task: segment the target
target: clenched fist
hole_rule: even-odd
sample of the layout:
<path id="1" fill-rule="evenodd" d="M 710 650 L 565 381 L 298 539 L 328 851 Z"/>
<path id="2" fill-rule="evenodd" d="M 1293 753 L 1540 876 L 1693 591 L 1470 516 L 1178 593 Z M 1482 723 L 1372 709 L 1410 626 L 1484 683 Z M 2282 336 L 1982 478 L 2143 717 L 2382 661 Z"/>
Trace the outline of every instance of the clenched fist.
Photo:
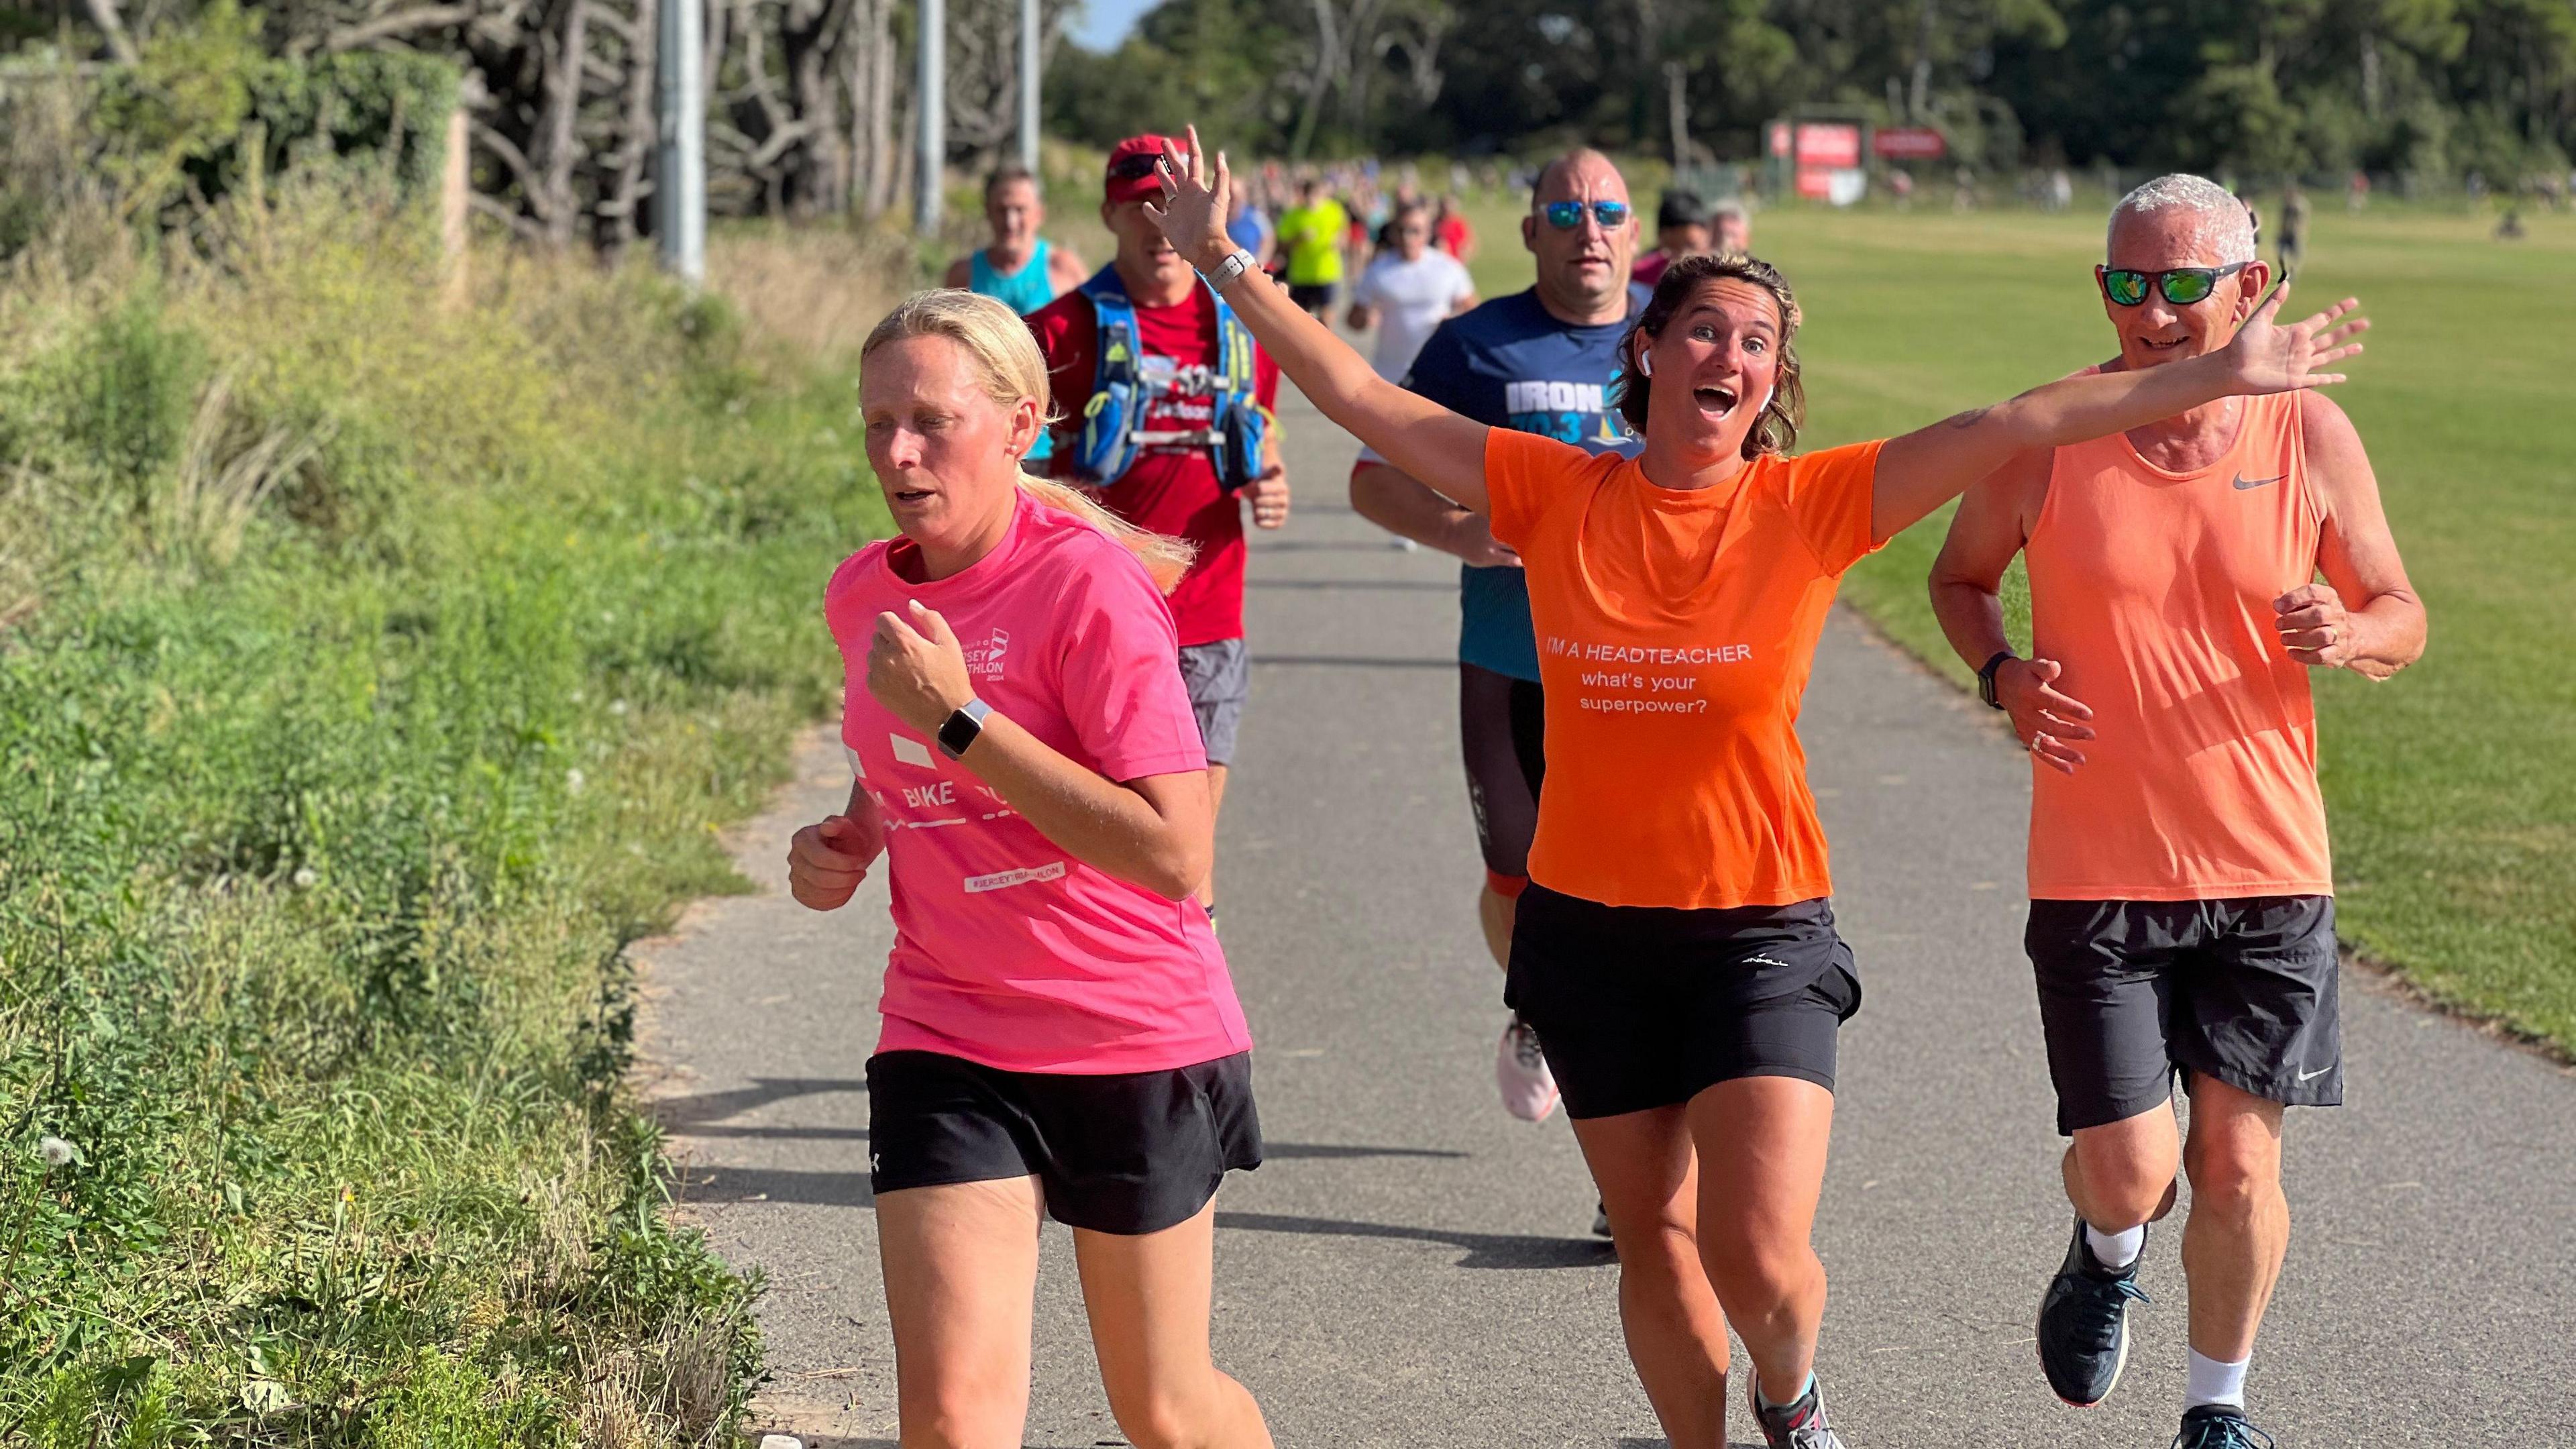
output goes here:
<path id="1" fill-rule="evenodd" d="M 800 904 L 819 911 L 835 910 L 847 903 L 884 847 L 882 827 L 872 816 L 862 819 L 838 814 L 796 831 L 789 853 L 789 877 L 791 893 Z"/>

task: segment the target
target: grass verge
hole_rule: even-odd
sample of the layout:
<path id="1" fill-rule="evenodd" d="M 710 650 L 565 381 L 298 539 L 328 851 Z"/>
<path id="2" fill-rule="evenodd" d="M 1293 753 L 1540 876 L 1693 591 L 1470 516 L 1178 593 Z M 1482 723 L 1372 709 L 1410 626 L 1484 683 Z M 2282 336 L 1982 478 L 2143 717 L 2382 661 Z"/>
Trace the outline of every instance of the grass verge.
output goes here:
<path id="1" fill-rule="evenodd" d="M 759 1369 L 750 1294 L 694 1234 L 669 1227 L 657 1136 L 622 1091 L 631 1010 L 622 948 L 691 896 L 739 888 L 714 833 L 764 799 L 794 728 L 830 707 L 839 673 L 816 607 L 831 563 L 884 526 L 850 420 L 846 380 L 760 346 L 722 303 L 692 299 L 647 277 L 496 258 L 467 306 L 447 306 L 420 222 L 361 193 L 292 190 L 272 209 L 230 215 L 202 251 L 153 259 L 59 244 L 21 258 L 0 300 L 0 500 L 8 509 L 0 641 L 0 1367 L 0 1440 L 31 1445 L 642 1445 L 717 1443 Z"/>

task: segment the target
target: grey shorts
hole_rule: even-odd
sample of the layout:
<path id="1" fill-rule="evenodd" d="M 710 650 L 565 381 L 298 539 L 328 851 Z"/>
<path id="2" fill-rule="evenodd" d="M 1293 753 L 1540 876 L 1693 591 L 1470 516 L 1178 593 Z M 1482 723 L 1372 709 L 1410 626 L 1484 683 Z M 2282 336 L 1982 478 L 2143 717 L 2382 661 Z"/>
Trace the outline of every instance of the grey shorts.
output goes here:
<path id="1" fill-rule="evenodd" d="M 2250 1094 L 2287 1105 L 2332 1106 L 2342 1102 L 2337 950 L 2332 897 L 2309 895 L 2171 902 L 2032 900 L 2025 946 L 2034 965 L 2061 1135 L 2121 1121 L 2165 1103 L 2175 1071 L 2205 1074 Z"/>
<path id="2" fill-rule="evenodd" d="M 1202 735 L 1210 765 L 1229 766 L 1235 752 L 1242 714 L 1249 692 L 1249 655 L 1245 639 L 1235 638 L 1179 649 L 1179 668 Z"/>

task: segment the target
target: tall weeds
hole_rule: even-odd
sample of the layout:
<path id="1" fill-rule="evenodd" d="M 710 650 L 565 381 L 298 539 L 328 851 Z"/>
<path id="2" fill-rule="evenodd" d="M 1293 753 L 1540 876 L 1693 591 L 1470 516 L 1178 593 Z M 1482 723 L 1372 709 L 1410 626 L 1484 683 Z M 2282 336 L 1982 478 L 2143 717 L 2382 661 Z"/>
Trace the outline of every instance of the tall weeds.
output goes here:
<path id="1" fill-rule="evenodd" d="M 689 895 L 735 887 L 712 830 L 761 798 L 793 728 L 832 699 L 838 667 L 814 606 L 830 564 L 883 525 L 840 378 L 801 354 L 829 333 L 778 334 L 652 279 L 498 253 L 478 257 L 469 304 L 449 306 L 420 220 L 355 184 L 283 182 L 259 203 L 229 202 L 185 249 L 29 247 L 0 286 L 0 936 L 0 1444 L 676 1445 L 718 1442 L 757 1372 L 746 1286 L 666 1218 L 659 1141 L 620 1087 L 631 1016 L 622 947 Z M 902 259 L 874 276 L 771 272 L 854 300 L 802 310 L 852 323 L 908 277 Z"/>

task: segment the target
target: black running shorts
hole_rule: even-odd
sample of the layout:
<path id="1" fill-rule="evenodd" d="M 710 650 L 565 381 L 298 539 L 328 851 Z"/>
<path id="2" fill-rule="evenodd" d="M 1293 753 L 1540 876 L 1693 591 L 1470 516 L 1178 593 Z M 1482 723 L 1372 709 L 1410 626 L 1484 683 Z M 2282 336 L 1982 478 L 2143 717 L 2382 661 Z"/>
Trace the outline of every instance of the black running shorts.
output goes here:
<path id="1" fill-rule="evenodd" d="M 1775 907 L 1700 909 L 1605 906 L 1532 885 L 1519 901 L 1505 1001 L 1536 1031 L 1570 1117 L 1585 1120 L 1683 1103 L 1717 1082 L 1752 1076 L 1786 1076 L 1834 1087 L 1837 1030 L 1860 1006 L 1861 992 L 1850 951 L 1836 933 L 1829 899 Z"/>
<path id="2" fill-rule="evenodd" d="M 1126 1236 L 1157 1232 L 1191 1219 L 1209 1202 L 1226 1170 L 1258 1168 L 1264 1157 L 1250 1084 L 1249 1052 L 1170 1070 L 1098 1075 L 1012 1073 L 932 1051 L 892 1051 L 869 1059 L 871 1186 L 878 1195 L 908 1189 L 1037 1175 L 1049 1214 L 1072 1227 Z"/>
<path id="3" fill-rule="evenodd" d="M 1291 283 L 1288 288 L 1293 305 L 1310 313 L 1329 312 L 1335 299 L 1337 283 Z"/>
<path id="4" fill-rule="evenodd" d="M 1544 706 L 1541 685 L 1463 662 L 1459 665 L 1461 734 L 1470 801 L 1485 867 L 1496 876 L 1525 877 L 1536 825 L 1538 802 L 1544 771 Z"/>
<path id="5" fill-rule="evenodd" d="M 2332 897 L 2307 895 L 2172 902 L 2035 900 L 2030 903 L 2025 946 L 2034 966 L 2061 1135 L 2125 1120 L 2169 1101 L 2174 1071 L 2200 1072 L 2256 1096 L 2290 1105 L 2340 1106 L 2342 1099 L 2337 950 Z"/>

